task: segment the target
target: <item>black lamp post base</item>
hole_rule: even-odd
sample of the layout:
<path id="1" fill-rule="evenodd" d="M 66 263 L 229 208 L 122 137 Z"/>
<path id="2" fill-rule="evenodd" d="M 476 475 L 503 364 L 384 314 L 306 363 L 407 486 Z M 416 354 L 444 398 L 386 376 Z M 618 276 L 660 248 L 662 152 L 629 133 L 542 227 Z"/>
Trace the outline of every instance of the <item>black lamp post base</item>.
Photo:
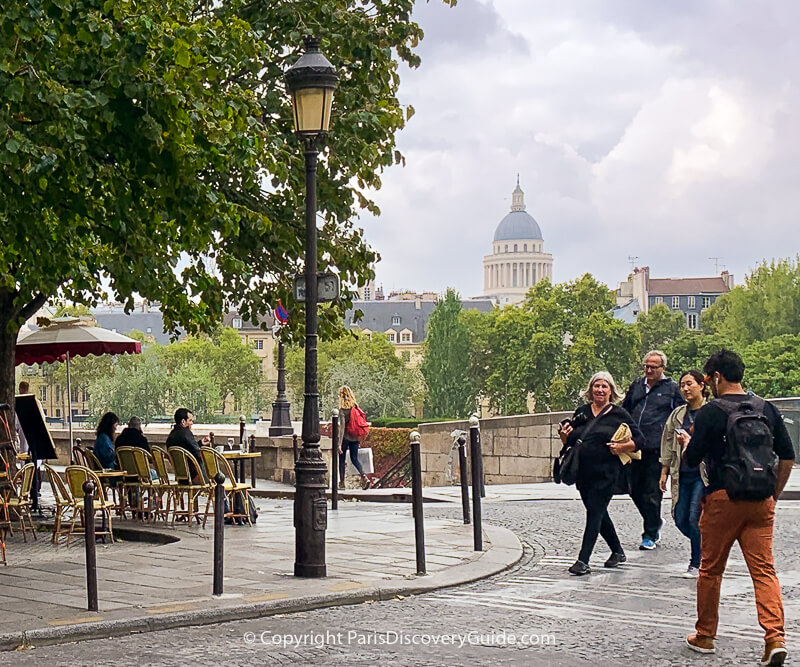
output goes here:
<path id="1" fill-rule="evenodd" d="M 325 536 L 327 525 L 327 488 L 326 477 L 328 470 L 318 447 L 304 447 L 295 466 L 296 488 L 294 511 L 294 523 L 296 530 L 296 557 L 294 567 L 294 576 L 315 578 L 326 577 L 326 551 Z"/>
<path id="2" fill-rule="evenodd" d="M 293 435 L 294 431 L 291 421 L 290 412 L 290 402 L 277 400 L 272 405 L 273 408 L 271 420 L 268 432 L 270 436 L 280 436 Z"/>

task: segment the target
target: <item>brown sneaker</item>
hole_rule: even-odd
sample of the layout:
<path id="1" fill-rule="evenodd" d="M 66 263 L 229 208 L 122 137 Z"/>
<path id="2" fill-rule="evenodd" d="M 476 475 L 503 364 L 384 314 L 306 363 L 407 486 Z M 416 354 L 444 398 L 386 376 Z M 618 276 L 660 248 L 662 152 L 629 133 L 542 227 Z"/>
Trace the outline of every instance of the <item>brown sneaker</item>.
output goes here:
<path id="1" fill-rule="evenodd" d="M 765 647 L 765 651 L 760 664 L 765 667 L 779 667 L 783 665 L 787 655 L 787 651 L 785 647 L 785 642 L 781 640 L 766 643 Z"/>
<path id="2" fill-rule="evenodd" d="M 696 634 L 687 635 L 686 642 L 687 646 L 694 651 L 705 654 L 711 654 L 715 653 L 714 640 L 713 638 Z"/>

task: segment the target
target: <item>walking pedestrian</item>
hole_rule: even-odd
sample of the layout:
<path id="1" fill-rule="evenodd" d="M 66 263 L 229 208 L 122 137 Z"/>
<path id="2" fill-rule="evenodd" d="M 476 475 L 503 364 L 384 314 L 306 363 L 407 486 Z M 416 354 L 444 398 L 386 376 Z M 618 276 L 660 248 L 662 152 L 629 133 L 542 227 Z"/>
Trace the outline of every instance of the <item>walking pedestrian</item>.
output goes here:
<path id="1" fill-rule="evenodd" d="M 666 491 L 667 478 L 671 478 L 672 513 L 676 526 L 682 534 L 690 540 L 690 561 L 684 576 L 688 578 L 698 577 L 701 554 L 701 539 L 699 525 L 705 473 L 704 465 L 693 467 L 687 464 L 683 455 L 683 451 L 691 436 L 697 411 L 705 404 L 708 393 L 703 374 L 697 370 L 690 370 L 680 376 L 679 387 L 687 404 L 675 408 L 668 418 L 662 434 L 661 447 L 661 472 L 660 487 L 662 492 Z"/>
<path id="2" fill-rule="evenodd" d="M 633 382 L 626 393 L 622 406 L 632 417 L 644 436 L 641 460 L 632 462 L 630 473 L 630 494 L 643 519 L 643 533 L 639 549 L 644 550 L 653 550 L 660 539 L 662 494 L 659 483 L 661 470 L 660 455 L 661 436 L 665 422 L 673 410 L 684 402 L 676 382 L 664 375 L 667 361 L 666 355 L 658 350 L 652 350 L 643 357 L 645 376 Z"/>
<path id="3" fill-rule="evenodd" d="M 558 433 L 565 446 L 578 447 L 578 471 L 576 484 L 586 511 L 585 527 L 578 559 L 569 569 L 570 574 L 581 576 L 591 572 L 589 560 L 599 535 L 604 538 L 612 553 L 603 565 L 608 568 L 616 567 L 627 559 L 608 511 L 609 504 L 614 494 L 627 489 L 623 483 L 624 471 L 619 455 L 639 449 L 643 436 L 631 417 L 624 409 L 613 404 L 622 397 L 610 373 L 602 371 L 592 376 L 583 395 L 587 403 L 576 410 L 571 420 L 561 423 Z M 621 443 L 611 441 L 621 424 L 628 424 L 633 435 L 632 439 Z"/>
<path id="4" fill-rule="evenodd" d="M 780 412 L 769 402 L 745 392 L 742 386 L 745 366 L 740 356 L 732 351 L 723 349 L 710 356 L 704 366 L 705 378 L 715 398 L 697 413 L 693 433 L 685 452 L 686 463 L 693 467 L 705 461 L 709 482 L 703 498 L 700 522 L 702 556 L 697 585 L 697 612 L 696 633 L 689 635 L 685 641 L 692 650 L 702 653 L 714 653 L 719 614 L 720 588 L 729 553 L 734 542 L 738 541 L 753 582 L 758 620 L 765 633 L 765 648 L 761 664 L 772 667 L 783 665 L 786 657 L 784 618 L 780 584 L 775 571 L 772 547 L 775 505 L 791 474 L 795 453 Z"/>
<path id="5" fill-rule="evenodd" d="M 340 441 L 338 445 L 340 485 L 344 489 L 347 456 L 349 451 L 351 461 L 361 477 L 362 483 L 368 483 L 368 479 L 358 459 L 359 441 L 364 434 L 362 432 L 363 428 L 353 414 L 355 409 L 359 413 L 359 418 L 363 418 L 363 412 L 358 405 L 352 389 L 348 386 L 341 386 L 339 390 L 340 426 L 339 430 L 340 436 Z"/>

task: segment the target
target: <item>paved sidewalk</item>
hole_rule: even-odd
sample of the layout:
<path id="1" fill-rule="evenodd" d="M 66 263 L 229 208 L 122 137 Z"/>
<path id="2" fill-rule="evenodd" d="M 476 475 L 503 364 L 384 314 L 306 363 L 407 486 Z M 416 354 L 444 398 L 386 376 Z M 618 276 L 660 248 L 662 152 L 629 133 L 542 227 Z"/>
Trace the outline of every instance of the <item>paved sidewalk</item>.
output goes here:
<path id="1" fill-rule="evenodd" d="M 259 522 L 253 527 L 226 526 L 224 596 L 212 597 L 213 526 L 164 528 L 145 524 L 143 529 L 157 537 L 179 538 L 168 544 L 121 540 L 113 544 L 97 544 L 99 613 L 86 612 L 85 565 L 82 538 L 74 539 L 69 547 L 49 543 L 50 533 L 41 533 L 37 542 L 23 543 L 19 531 L 7 539 L 8 567 L 0 566 L 0 650 L 26 645 L 39 645 L 248 618 L 407 595 L 468 582 L 499 572 L 515 563 L 523 555 L 519 540 L 507 529 L 484 525 L 484 552 L 474 552 L 472 526 L 441 519 L 425 521 L 427 576 L 416 576 L 414 529 L 410 506 L 385 506 L 346 502 L 328 514 L 326 579 L 298 579 L 293 576 L 294 538 L 291 501 L 259 501 Z M 143 524 L 129 521 L 115 523 L 115 529 L 142 528 Z"/>

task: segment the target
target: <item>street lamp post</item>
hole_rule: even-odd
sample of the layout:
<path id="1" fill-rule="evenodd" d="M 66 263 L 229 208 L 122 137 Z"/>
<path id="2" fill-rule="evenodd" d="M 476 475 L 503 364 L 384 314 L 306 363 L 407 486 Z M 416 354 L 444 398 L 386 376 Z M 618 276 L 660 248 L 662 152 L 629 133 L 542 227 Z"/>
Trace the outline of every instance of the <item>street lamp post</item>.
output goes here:
<path id="1" fill-rule="evenodd" d="M 275 400 L 272 404 L 272 413 L 269 430 L 269 436 L 286 436 L 294 433 L 290 415 L 290 404 L 287 398 L 286 392 L 285 375 L 285 347 L 283 342 L 278 338 L 277 387 L 277 395 Z M 274 336 L 278 337 L 278 327 L 273 328 Z"/>
<path id="2" fill-rule="evenodd" d="M 327 523 L 326 477 L 327 467 L 321 455 L 317 377 L 317 314 L 318 292 L 317 278 L 316 175 L 318 153 L 329 128 L 332 98 L 338 79 L 334 68 L 319 50 L 319 39 L 307 38 L 305 54 L 285 73 L 286 85 L 292 97 L 295 131 L 304 143 L 306 179 L 306 200 L 305 215 L 306 237 L 305 266 L 305 379 L 302 433 L 302 450 L 295 465 L 296 489 L 294 508 L 294 522 L 296 534 L 295 577 L 326 577 L 325 546 L 325 534 Z"/>

